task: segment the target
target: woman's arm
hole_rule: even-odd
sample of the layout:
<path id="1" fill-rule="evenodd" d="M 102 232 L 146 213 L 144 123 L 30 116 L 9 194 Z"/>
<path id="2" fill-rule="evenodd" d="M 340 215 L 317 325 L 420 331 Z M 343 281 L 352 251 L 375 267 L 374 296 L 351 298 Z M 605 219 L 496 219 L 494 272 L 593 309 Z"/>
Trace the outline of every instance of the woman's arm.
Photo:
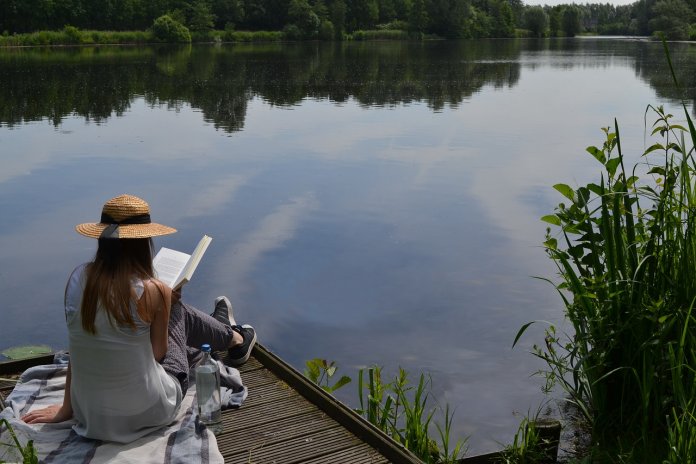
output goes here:
<path id="1" fill-rule="evenodd" d="M 53 405 L 40 409 L 32 411 L 21 417 L 23 421 L 30 424 L 37 423 L 51 423 L 62 422 L 71 419 L 73 415 L 71 400 L 71 363 L 68 364 L 66 383 L 63 404 L 61 405 Z"/>
<path id="2" fill-rule="evenodd" d="M 150 280 L 145 282 L 143 294 L 138 301 L 138 310 L 141 315 L 147 314 L 147 318 L 142 318 L 151 322 L 150 331 L 150 337 L 154 356 L 157 361 L 161 361 L 166 353 L 167 349 L 168 327 L 171 304 L 172 292 L 170 288 L 164 284 L 156 280 Z"/>

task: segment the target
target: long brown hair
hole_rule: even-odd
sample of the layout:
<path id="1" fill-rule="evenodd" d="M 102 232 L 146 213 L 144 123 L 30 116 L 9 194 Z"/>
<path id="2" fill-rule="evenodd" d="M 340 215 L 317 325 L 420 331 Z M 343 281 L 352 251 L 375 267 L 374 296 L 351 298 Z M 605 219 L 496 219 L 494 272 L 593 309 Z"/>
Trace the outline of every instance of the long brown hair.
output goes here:
<path id="1" fill-rule="evenodd" d="M 135 328 L 135 323 L 131 311 L 131 279 L 135 277 L 142 279 L 152 278 L 154 274 L 152 265 L 153 249 L 152 238 L 125 239 L 113 239 L 99 238 L 97 251 L 94 260 L 87 267 L 87 278 L 81 306 L 81 320 L 83 329 L 92 334 L 96 333 L 95 321 L 98 305 L 102 306 L 106 311 L 111 323 Z"/>

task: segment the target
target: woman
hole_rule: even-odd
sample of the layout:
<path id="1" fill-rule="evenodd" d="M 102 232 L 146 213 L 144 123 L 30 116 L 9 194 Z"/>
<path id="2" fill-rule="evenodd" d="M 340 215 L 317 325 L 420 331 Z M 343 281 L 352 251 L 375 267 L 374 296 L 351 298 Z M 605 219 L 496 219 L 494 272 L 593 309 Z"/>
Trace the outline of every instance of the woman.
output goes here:
<path id="1" fill-rule="evenodd" d="M 234 325 L 231 303 L 224 297 L 218 297 L 212 317 L 180 302 L 180 295 L 155 278 L 152 265 L 153 251 L 152 237 L 174 233 L 176 229 L 151 222 L 149 205 L 142 199 L 129 195 L 122 195 L 105 202 L 100 223 L 87 223 L 76 226 L 77 233 L 98 239 L 98 248 L 94 261 L 75 268 L 68 281 L 65 294 L 65 308 L 69 337 L 70 360 L 63 403 L 30 412 L 21 418 L 27 423 L 58 422 L 76 418 L 74 429 L 80 436 L 109 441 L 127 443 L 171 422 L 175 416 L 188 387 L 189 361 L 202 343 L 209 343 L 214 350 L 228 349 L 229 364 L 240 365 L 247 360 L 256 341 L 256 335 L 253 327 Z"/>

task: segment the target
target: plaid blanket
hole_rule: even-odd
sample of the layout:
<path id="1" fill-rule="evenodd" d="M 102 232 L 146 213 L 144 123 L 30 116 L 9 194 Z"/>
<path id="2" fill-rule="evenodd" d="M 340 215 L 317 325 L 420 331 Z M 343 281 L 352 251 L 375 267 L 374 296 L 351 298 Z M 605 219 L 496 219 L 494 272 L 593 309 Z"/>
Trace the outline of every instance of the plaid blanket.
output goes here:
<path id="1" fill-rule="evenodd" d="M 0 412 L 0 419 L 7 419 L 23 446 L 32 439 L 41 463 L 183 463 L 215 464 L 224 462 L 214 435 L 198 422 L 195 399 L 195 382 L 187 391 L 178 414 L 173 423 L 128 444 L 120 444 L 82 438 L 73 431 L 74 420 L 56 424 L 26 424 L 18 418 L 30 410 L 62 403 L 67 370 L 64 358 L 63 363 L 33 367 L 24 372 L 19 382 L 7 399 L 5 409 Z M 223 388 L 224 408 L 238 407 L 247 396 L 247 389 L 242 386 L 238 370 L 223 366 L 221 380 L 228 388 Z M 0 427 L 0 462 L 23 462 L 13 446 L 5 446 L 13 441 L 5 427 Z M 228 385 L 231 381 L 238 385 Z"/>

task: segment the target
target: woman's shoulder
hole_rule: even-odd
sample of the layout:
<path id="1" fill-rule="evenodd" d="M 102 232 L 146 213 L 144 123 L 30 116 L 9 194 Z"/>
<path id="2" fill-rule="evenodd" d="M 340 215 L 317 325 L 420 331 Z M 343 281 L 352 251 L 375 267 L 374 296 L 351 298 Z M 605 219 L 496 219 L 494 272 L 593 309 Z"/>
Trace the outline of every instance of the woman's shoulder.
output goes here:
<path id="1" fill-rule="evenodd" d="M 155 278 L 149 278 L 140 280 L 142 287 L 140 292 L 135 291 L 138 298 L 138 307 L 139 311 L 142 315 L 146 315 L 147 319 L 161 308 L 171 299 L 171 290 L 167 285 Z"/>

